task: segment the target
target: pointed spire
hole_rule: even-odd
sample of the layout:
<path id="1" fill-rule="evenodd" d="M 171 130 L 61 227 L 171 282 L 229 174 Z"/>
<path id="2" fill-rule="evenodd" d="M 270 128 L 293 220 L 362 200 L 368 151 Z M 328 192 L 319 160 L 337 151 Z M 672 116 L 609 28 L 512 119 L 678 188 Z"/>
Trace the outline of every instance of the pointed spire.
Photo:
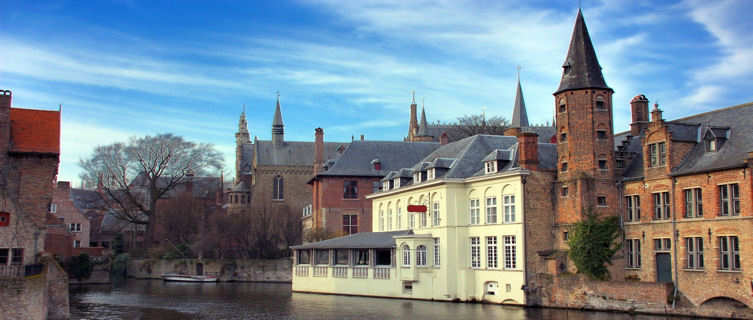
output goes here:
<path id="1" fill-rule="evenodd" d="M 573 31 L 566 60 L 563 65 L 563 75 L 558 89 L 555 94 L 568 90 L 594 88 L 612 90 L 607 85 L 605 81 L 589 34 L 581 10 L 579 9 Z"/>
<path id="2" fill-rule="evenodd" d="M 415 90 L 412 90 L 412 103 L 410 104 L 416 104 L 415 97 Z"/>
<path id="3" fill-rule="evenodd" d="M 518 73 L 517 87 L 514 105 L 511 126 L 513 128 L 523 128 L 529 126 L 526 109 L 521 86 L 519 73 L 520 71 L 520 66 L 517 67 Z"/>
<path id="4" fill-rule="evenodd" d="M 418 136 L 426 136 L 427 134 L 427 126 L 428 126 L 425 113 L 425 107 L 422 100 L 422 104 L 421 121 L 418 130 Z"/>
<path id="5" fill-rule="evenodd" d="M 284 127 L 282 119 L 280 103 L 280 95 L 278 90 L 277 95 L 276 107 L 272 127 L 272 138 L 273 144 L 277 145 L 281 144 L 284 140 Z"/>

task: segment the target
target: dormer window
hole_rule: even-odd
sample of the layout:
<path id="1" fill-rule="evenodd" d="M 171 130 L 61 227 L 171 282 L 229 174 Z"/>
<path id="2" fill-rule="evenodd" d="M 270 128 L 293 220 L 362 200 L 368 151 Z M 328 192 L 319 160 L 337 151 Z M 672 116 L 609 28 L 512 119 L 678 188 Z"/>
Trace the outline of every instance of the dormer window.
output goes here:
<path id="1" fill-rule="evenodd" d="M 649 145 L 649 152 L 650 158 L 649 167 L 660 167 L 665 166 L 666 162 L 666 146 L 665 142 L 654 143 Z"/>
<path id="2" fill-rule="evenodd" d="M 435 168 L 432 168 L 427 170 L 427 180 L 431 180 L 435 179 Z"/>
<path id="3" fill-rule="evenodd" d="M 495 173 L 497 172 L 497 165 L 496 161 L 487 161 L 485 164 L 485 172 L 486 174 Z"/>
<path id="4" fill-rule="evenodd" d="M 399 188 L 400 186 L 400 178 L 395 178 L 394 181 L 394 188 Z"/>
<path id="5" fill-rule="evenodd" d="M 389 186 L 389 184 L 390 186 L 389 181 L 384 181 L 383 184 L 382 189 L 383 191 L 387 191 L 390 190 Z"/>
<path id="6" fill-rule="evenodd" d="M 414 173 L 413 176 L 414 184 L 422 182 L 421 181 L 421 175 L 419 171 L 418 173 Z"/>
<path id="7" fill-rule="evenodd" d="M 716 152 L 717 150 L 717 143 L 716 139 L 708 139 L 706 143 L 706 151 L 709 152 Z"/>

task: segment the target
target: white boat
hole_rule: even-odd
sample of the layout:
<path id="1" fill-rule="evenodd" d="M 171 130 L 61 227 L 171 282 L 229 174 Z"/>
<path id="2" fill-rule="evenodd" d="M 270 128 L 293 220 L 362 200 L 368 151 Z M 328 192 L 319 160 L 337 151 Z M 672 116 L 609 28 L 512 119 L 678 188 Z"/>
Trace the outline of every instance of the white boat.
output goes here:
<path id="1" fill-rule="evenodd" d="M 164 281 L 193 282 L 217 282 L 218 280 L 217 276 L 205 275 L 196 275 L 174 274 L 164 274 L 161 276 Z"/>

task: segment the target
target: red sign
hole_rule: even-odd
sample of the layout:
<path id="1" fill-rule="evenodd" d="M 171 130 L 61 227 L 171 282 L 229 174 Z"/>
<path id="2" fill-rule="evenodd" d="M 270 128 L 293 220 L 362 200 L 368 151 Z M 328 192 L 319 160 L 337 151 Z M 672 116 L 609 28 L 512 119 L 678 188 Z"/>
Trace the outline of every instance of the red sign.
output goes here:
<path id="1" fill-rule="evenodd" d="M 410 212 L 426 212 L 427 210 L 426 206 L 424 205 L 408 205 L 407 209 L 409 213 Z"/>

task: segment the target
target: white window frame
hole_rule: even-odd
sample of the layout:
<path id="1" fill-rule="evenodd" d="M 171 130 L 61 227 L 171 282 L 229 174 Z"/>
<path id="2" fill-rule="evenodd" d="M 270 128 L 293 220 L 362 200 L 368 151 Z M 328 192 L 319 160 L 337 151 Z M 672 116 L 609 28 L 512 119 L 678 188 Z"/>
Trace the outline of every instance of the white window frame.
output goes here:
<path id="1" fill-rule="evenodd" d="M 486 236 L 486 244 L 487 264 L 487 268 L 492 269 L 499 269 L 498 254 L 498 245 L 497 236 Z"/>
<path id="2" fill-rule="evenodd" d="M 504 223 L 514 223 L 516 219 L 515 208 L 515 195 L 503 195 L 504 220 Z"/>
<path id="3" fill-rule="evenodd" d="M 401 247 L 403 259 L 402 262 L 402 266 L 405 267 L 410 267 L 411 263 L 410 251 L 410 247 L 406 244 Z"/>
<path id="4" fill-rule="evenodd" d="M 433 246 L 434 254 L 434 266 L 440 266 L 440 238 L 434 238 L 434 248 Z"/>
<path id="5" fill-rule="evenodd" d="M 470 264 L 470 268 L 477 269 L 481 268 L 481 262 L 480 241 L 480 237 L 470 237 L 470 258 L 471 256 Z"/>
<path id="6" fill-rule="evenodd" d="M 427 170 L 427 180 L 434 180 L 436 178 L 435 173 L 435 168 L 431 168 Z"/>
<path id="7" fill-rule="evenodd" d="M 640 239 L 626 239 L 626 267 L 632 269 L 640 269 L 642 264 L 641 253 L 641 243 Z"/>
<path id="8" fill-rule="evenodd" d="M 387 209 L 386 229 L 386 231 L 390 231 L 392 227 L 392 209 L 391 207 Z"/>
<path id="9" fill-rule="evenodd" d="M 399 188 L 401 184 L 400 183 L 400 179 L 399 177 L 394 179 L 393 180 L 393 189 L 395 188 Z"/>
<path id="10" fill-rule="evenodd" d="M 703 237 L 685 237 L 686 243 L 686 269 L 697 270 L 704 270 L 703 241 Z"/>
<path id="11" fill-rule="evenodd" d="M 719 216 L 740 216 L 740 194 L 739 187 L 738 183 L 729 183 L 727 184 L 720 184 L 718 188 L 719 192 L 719 196 L 720 202 L 719 201 L 720 209 Z"/>
<path id="12" fill-rule="evenodd" d="M 508 270 L 512 270 L 517 269 L 517 243 L 515 235 L 506 235 L 504 237 L 505 255 L 504 268 Z"/>
<path id="13" fill-rule="evenodd" d="M 416 225 L 415 224 L 415 214 L 411 212 L 409 212 L 408 215 L 408 219 L 409 229 L 414 229 Z"/>
<path id="14" fill-rule="evenodd" d="M 381 209 L 380 207 L 379 216 L 379 231 L 384 231 L 385 226 L 384 223 L 384 209 Z"/>
<path id="15" fill-rule="evenodd" d="M 497 171 L 497 167 L 496 160 L 491 160 L 493 161 L 486 161 L 485 166 L 485 173 L 487 174 L 496 173 Z"/>
<path id="16" fill-rule="evenodd" d="M 396 230 L 400 230 L 402 226 L 401 222 L 402 214 L 402 208 L 398 205 L 396 209 Z"/>
<path id="17" fill-rule="evenodd" d="M 480 200 L 477 198 L 473 199 L 469 199 L 469 218 L 470 219 L 469 224 L 474 225 L 476 225 L 480 224 Z"/>
<path id="18" fill-rule="evenodd" d="M 53 203 L 50 203 L 49 212 L 52 213 L 56 213 L 57 209 L 57 204 Z"/>
<path id="19" fill-rule="evenodd" d="M 497 224 L 498 222 L 497 203 L 497 197 L 493 196 L 491 197 L 486 197 L 485 205 L 486 215 L 486 224 Z"/>
<path id="20" fill-rule="evenodd" d="M 423 267 L 427 265 L 427 250 L 426 246 L 422 245 L 418 245 L 416 249 L 416 266 Z"/>
<path id="21" fill-rule="evenodd" d="M 80 248 L 81 246 L 81 241 L 79 240 L 73 240 L 73 248 Z"/>
<path id="22" fill-rule="evenodd" d="M 432 204 L 432 225 L 435 226 L 439 226 L 441 221 L 440 211 L 440 207 L 439 201 L 434 201 Z"/>

